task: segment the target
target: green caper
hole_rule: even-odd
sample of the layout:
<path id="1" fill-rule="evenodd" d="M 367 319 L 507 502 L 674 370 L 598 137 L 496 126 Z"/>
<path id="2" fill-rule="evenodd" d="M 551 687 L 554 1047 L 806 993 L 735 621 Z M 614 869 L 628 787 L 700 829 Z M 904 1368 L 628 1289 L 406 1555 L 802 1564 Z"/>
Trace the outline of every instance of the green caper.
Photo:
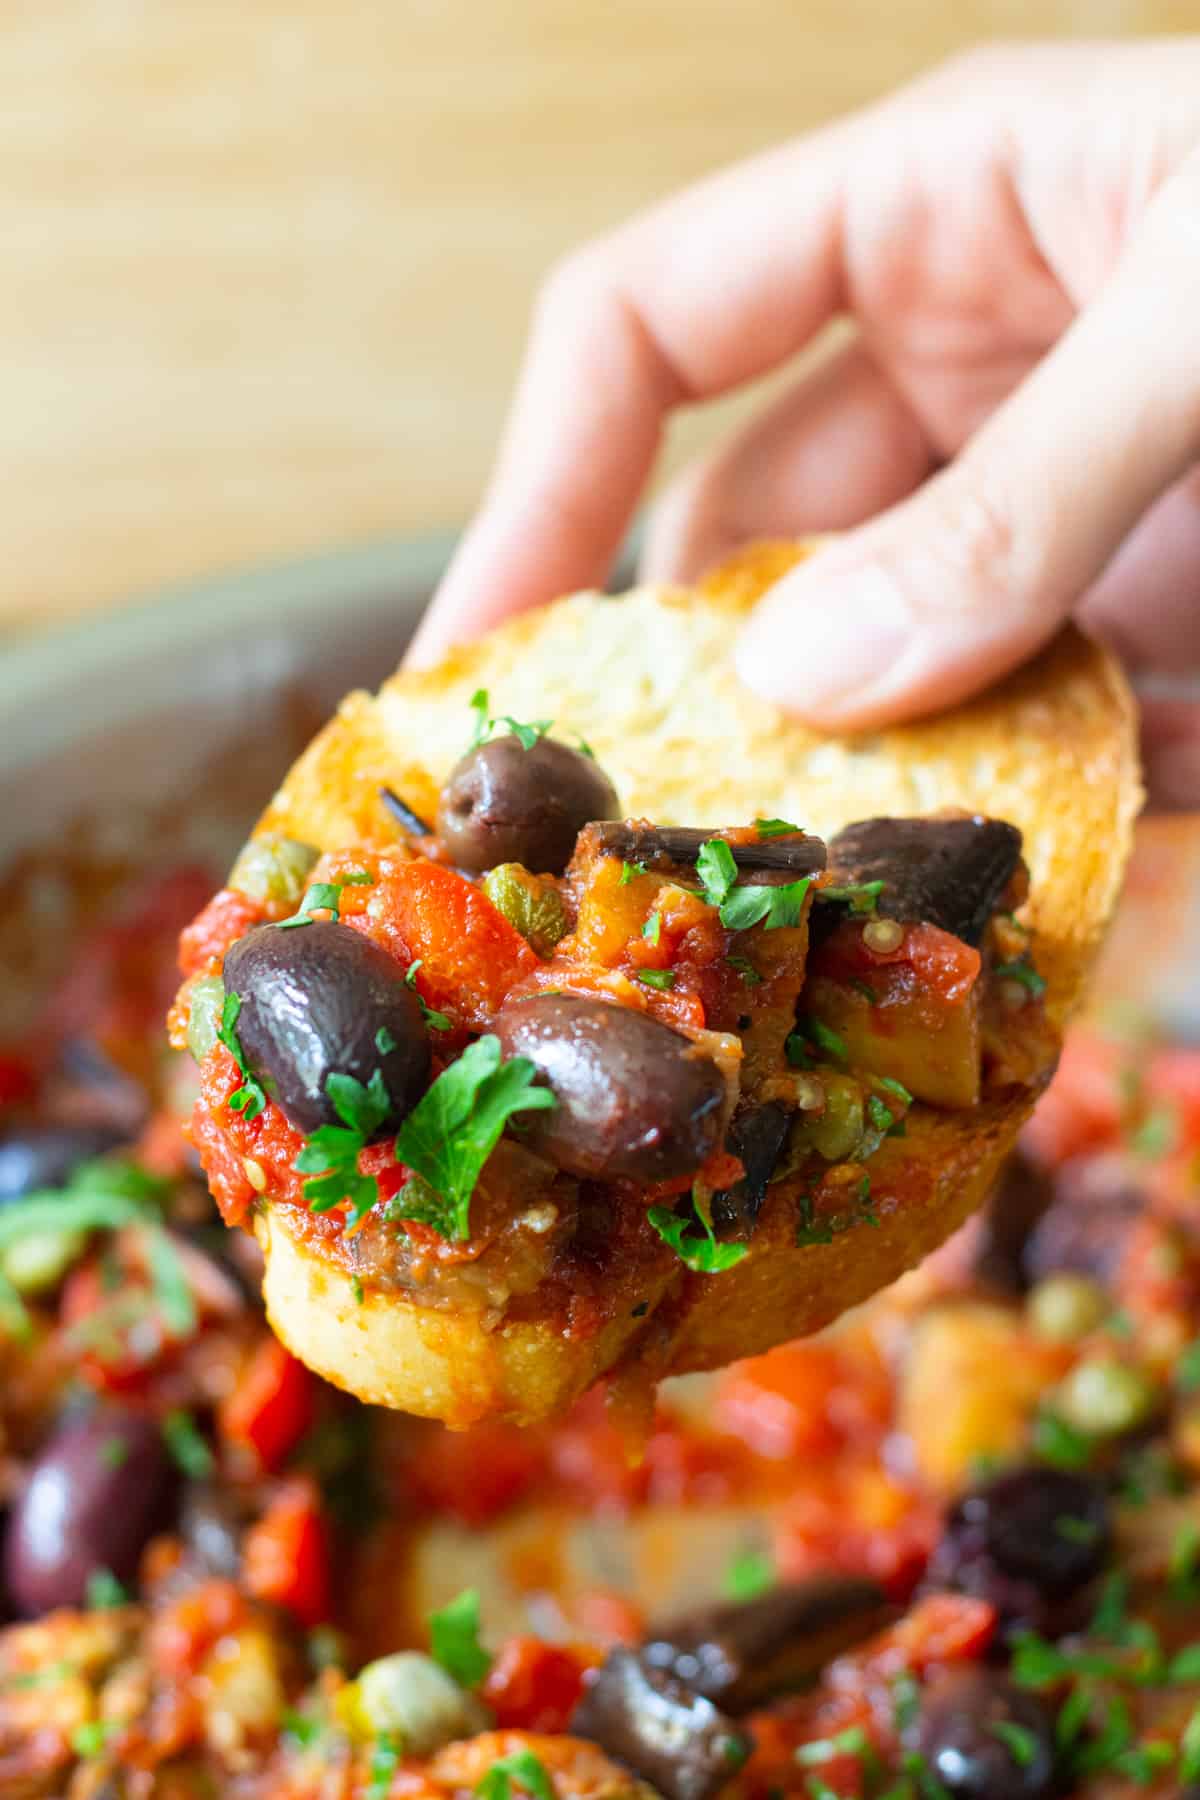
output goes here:
<path id="1" fill-rule="evenodd" d="M 86 1246 L 86 1234 L 77 1231 L 48 1229 L 27 1234 L 9 1245 L 3 1253 L 0 1263 L 4 1275 L 21 1296 L 30 1298 L 49 1292 L 58 1286 L 67 1271 L 81 1256 Z"/>
<path id="2" fill-rule="evenodd" d="M 320 852 L 312 846 L 277 833 L 266 833 L 247 841 L 238 856 L 228 879 L 228 886 L 256 900 L 297 906 L 303 895 L 307 878 L 318 858 Z"/>
<path id="3" fill-rule="evenodd" d="M 829 1162 L 843 1161 L 858 1153 L 864 1130 L 864 1101 L 860 1084 L 849 1076 L 822 1066 L 819 1077 L 825 1093 L 825 1109 L 819 1114 L 804 1115 L 798 1134 Z"/>
<path id="4" fill-rule="evenodd" d="M 197 1063 L 203 1061 L 217 1041 L 225 995 L 224 982 L 219 974 L 196 978 L 190 989 L 189 1012 L 186 1039 L 189 1052 Z"/>
<path id="5" fill-rule="evenodd" d="M 1088 1434 L 1101 1437 L 1121 1436 L 1144 1424 L 1156 1411 L 1160 1398 L 1158 1388 L 1147 1372 L 1135 1365 L 1110 1358 L 1098 1358 L 1081 1362 L 1063 1380 L 1056 1391 L 1055 1409 L 1071 1425 Z"/>
<path id="6" fill-rule="evenodd" d="M 488 898 L 540 955 L 548 955 L 569 928 L 563 902 L 555 885 L 531 873 L 520 863 L 509 862 L 496 866 L 483 877 L 482 886 Z"/>
<path id="7" fill-rule="evenodd" d="M 1058 1342 L 1070 1342 L 1080 1339 L 1099 1326 L 1110 1310 L 1110 1302 L 1104 1291 L 1096 1282 L 1081 1274 L 1062 1272 L 1048 1277 L 1037 1284 L 1030 1293 L 1026 1304 L 1030 1323 L 1038 1335 Z"/>

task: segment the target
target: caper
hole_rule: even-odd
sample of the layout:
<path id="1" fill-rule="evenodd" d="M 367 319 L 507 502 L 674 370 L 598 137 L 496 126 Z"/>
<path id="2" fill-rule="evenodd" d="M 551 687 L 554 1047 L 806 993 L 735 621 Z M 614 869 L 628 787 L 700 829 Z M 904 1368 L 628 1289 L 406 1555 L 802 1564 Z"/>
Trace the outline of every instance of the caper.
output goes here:
<path id="1" fill-rule="evenodd" d="M 863 1136 L 864 1122 L 864 1104 L 861 1085 L 851 1077 L 822 1067 L 820 1079 L 825 1092 L 825 1106 L 822 1113 L 807 1115 L 801 1128 L 805 1140 L 829 1162 L 843 1161 L 857 1153 Z"/>
<path id="2" fill-rule="evenodd" d="M 265 833 L 248 841 L 238 855 L 228 880 L 228 886 L 256 900 L 293 906 L 298 904 L 303 895 L 308 875 L 318 859 L 319 851 L 313 846 L 277 833 Z"/>
<path id="3" fill-rule="evenodd" d="M 554 884 L 533 875 L 520 863 L 511 862 L 499 865 L 487 873 L 481 884 L 489 899 L 540 955 L 548 955 L 567 930 L 568 923 L 562 899 Z"/>
<path id="4" fill-rule="evenodd" d="M 1108 1437 L 1124 1435 L 1146 1422 L 1158 1408 L 1159 1391 L 1148 1373 L 1135 1365 L 1110 1358 L 1099 1358 L 1080 1362 L 1064 1379 L 1055 1393 L 1055 1409 L 1069 1424 L 1090 1435 Z"/>
<path id="5" fill-rule="evenodd" d="M 1048 1277 L 1037 1284 L 1028 1296 L 1027 1307 L 1030 1323 L 1040 1336 L 1056 1341 L 1071 1342 L 1083 1337 L 1099 1326 L 1110 1310 L 1108 1297 L 1098 1284 L 1084 1275 L 1065 1271 Z"/>
<path id="6" fill-rule="evenodd" d="M 217 1042 L 225 993 L 224 983 L 220 975 L 198 977 L 191 985 L 189 1000 L 189 1014 L 186 1035 L 187 1047 L 194 1060 L 199 1063 L 207 1056 Z"/>

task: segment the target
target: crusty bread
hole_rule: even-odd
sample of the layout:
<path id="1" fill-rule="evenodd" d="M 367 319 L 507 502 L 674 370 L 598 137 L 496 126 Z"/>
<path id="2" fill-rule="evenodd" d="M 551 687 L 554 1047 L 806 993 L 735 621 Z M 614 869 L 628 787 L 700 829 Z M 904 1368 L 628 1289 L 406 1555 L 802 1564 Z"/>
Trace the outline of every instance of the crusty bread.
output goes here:
<path id="1" fill-rule="evenodd" d="M 586 593 L 519 617 L 429 672 L 396 674 L 376 697 L 354 693 L 297 763 L 260 824 L 326 848 L 395 841 L 395 826 L 378 799 L 383 782 L 432 819 L 439 785 L 463 749 L 470 695 L 487 687 L 496 710 L 581 732 L 616 785 L 627 815 L 708 827 L 779 815 L 824 835 L 857 818 L 964 807 L 1013 821 L 1023 832 L 1032 879 L 1031 915 L 1050 1016 L 1061 1025 L 1076 1000 L 1117 898 L 1141 796 L 1132 698 L 1112 658 L 1068 628 L 1035 661 L 986 694 L 940 717 L 854 739 L 828 738 L 790 720 L 740 687 L 730 657 L 741 616 L 805 548 L 765 543 L 746 552 L 693 590 L 645 587 L 617 599 Z M 356 1305 L 346 1273 L 294 1239 L 269 1206 L 258 1225 L 266 1253 L 265 1300 L 278 1335 L 312 1367 L 366 1399 L 463 1424 L 495 1414 L 527 1421 L 560 1410 L 602 1373 L 638 1364 L 654 1375 L 718 1365 L 819 1327 L 896 1276 L 939 1243 L 982 1199 L 1033 1102 L 1033 1093 L 954 1115 L 914 1106 L 906 1139 L 889 1141 L 871 1162 L 871 1197 L 880 1222 L 798 1249 L 790 1231 L 795 1199 L 785 1182 L 773 1187 L 748 1257 L 720 1276 L 675 1271 L 641 1318 L 619 1314 L 594 1339 L 566 1341 L 552 1324 L 497 1322 L 493 1328 L 376 1293 Z"/>

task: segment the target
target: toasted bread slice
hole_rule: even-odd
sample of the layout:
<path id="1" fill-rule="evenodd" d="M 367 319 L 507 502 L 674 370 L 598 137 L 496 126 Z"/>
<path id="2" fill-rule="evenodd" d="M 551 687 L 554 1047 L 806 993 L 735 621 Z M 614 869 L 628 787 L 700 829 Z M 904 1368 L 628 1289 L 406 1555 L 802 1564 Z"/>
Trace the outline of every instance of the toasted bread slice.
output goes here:
<path id="1" fill-rule="evenodd" d="M 811 547 L 767 543 L 750 549 L 693 590 L 647 586 L 617 599 L 586 593 L 520 617 L 426 673 L 398 673 L 375 696 L 353 693 L 295 766 L 259 825 L 328 849 L 395 842 L 396 827 L 378 797 L 384 783 L 432 819 L 440 784 L 462 751 L 469 699 L 481 687 L 515 717 L 555 716 L 556 728 L 580 732 L 614 782 L 627 813 L 663 823 L 702 824 L 779 815 L 824 836 L 871 814 L 916 815 L 951 806 L 986 813 L 1019 826 L 1031 875 L 1030 909 L 1049 1016 L 1060 1027 L 1076 1002 L 1118 895 L 1140 797 L 1132 699 L 1114 660 L 1071 628 L 1000 686 L 940 717 L 853 739 L 829 737 L 790 720 L 740 687 L 731 649 L 742 618 L 765 588 Z M 589 1335 L 565 1335 L 559 1314 L 540 1318 L 528 1295 L 518 1317 L 465 1316 L 378 1291 L 357 1298 L 351 1273 L 333 1253 L 290 1232 L 284 1209 L 261 1208 L 257 1225 L 266 1255 L 265 1296 L 272 1323 L 285 1344 L 320 1373 L 368 1400 L 464 1425 L 487 1416 L 530 1421 L 562 1410 L 600 1375 L 640 1369 L 651 1377 L 720 1365 L 822 1326 L 924 1257 L 981 1202 L 1036 1097 L 1033 1087 L 955 1114 L 914 1105 L 905 1138 L 885 1143 L 871 1163 L 872 1220 L 820 1243 L 795 1244 L 796 1183 L 773 1184 L 746 1258 L 727 1272 L 705 1276 L 676 1265 Z"/>

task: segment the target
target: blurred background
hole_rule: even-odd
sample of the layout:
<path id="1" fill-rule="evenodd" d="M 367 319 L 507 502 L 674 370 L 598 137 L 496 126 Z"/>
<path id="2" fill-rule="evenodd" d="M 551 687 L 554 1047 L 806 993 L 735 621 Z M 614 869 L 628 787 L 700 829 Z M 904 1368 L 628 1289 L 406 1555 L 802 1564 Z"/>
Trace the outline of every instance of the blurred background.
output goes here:
<path id="1" fill-rule="evenodd" d="M 6 273 L 0 288 L 0 472 L 6 540 L 0 631 L 114 606 L 158 586 L 321 548 L 462 522 L 484 481 L 537 282 L 562 251 L 679 183 L 872 98 L 959 47 L 993 37 L 1117 34 L 1195 28 L 1195 0 L 684 0 L 37 0 L 7 0 L 0 44 L 0 222 Z M 672 458 L 714 424 L 683 420 Z"/>

